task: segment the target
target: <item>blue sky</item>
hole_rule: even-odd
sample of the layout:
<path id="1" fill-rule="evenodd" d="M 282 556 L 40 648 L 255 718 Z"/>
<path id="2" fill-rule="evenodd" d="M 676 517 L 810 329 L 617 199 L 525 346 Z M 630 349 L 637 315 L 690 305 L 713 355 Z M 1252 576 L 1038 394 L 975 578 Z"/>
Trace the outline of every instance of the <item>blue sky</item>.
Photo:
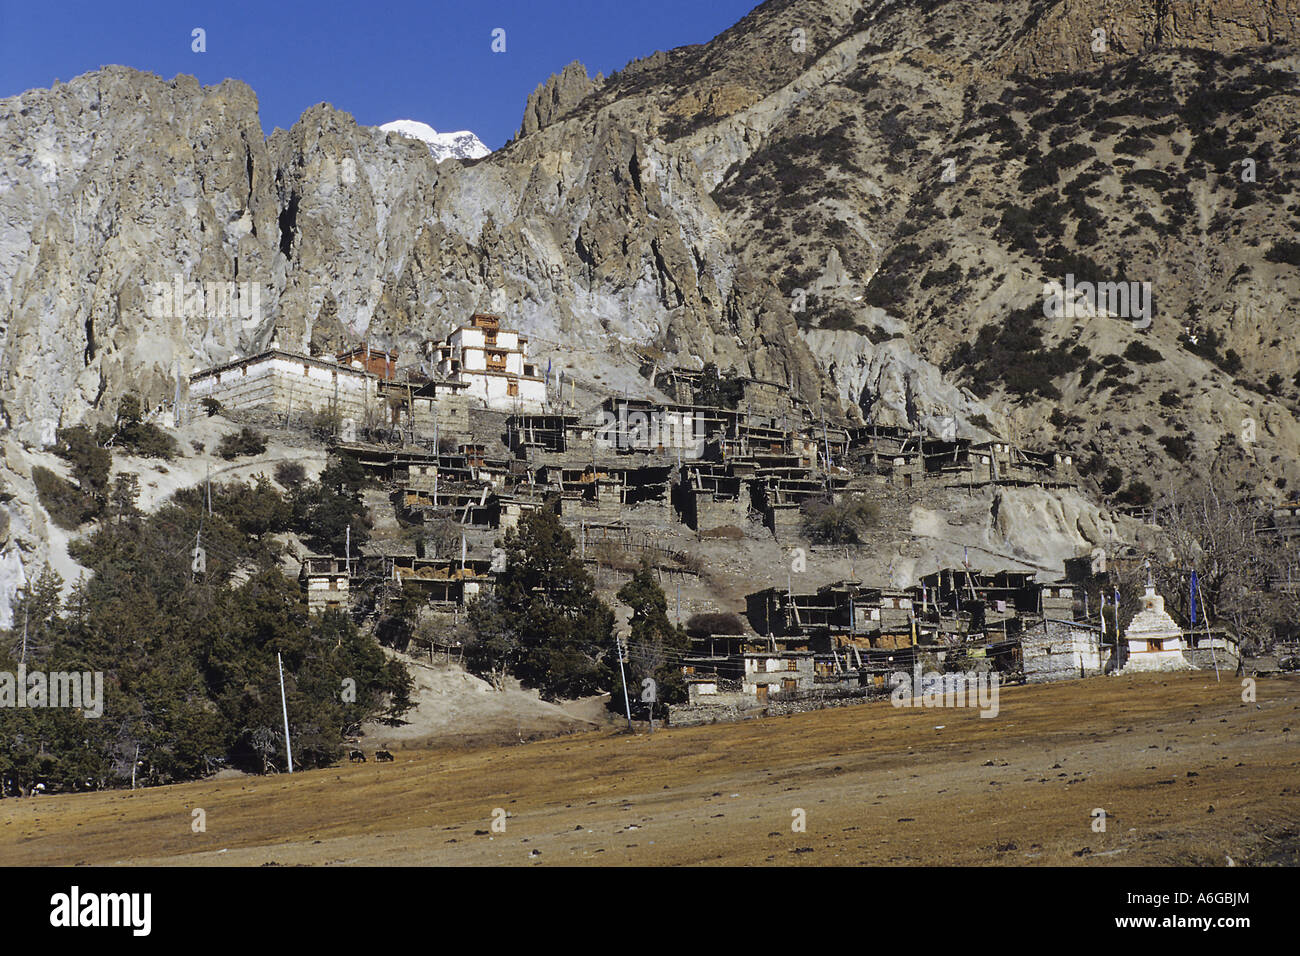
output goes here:
<path id="1" fill-rule="evenodd" d="M 184 72 L 208 86 L 231 76 L 246 81 L 258 95 L 263 128 L 289 127 L 307 107 L 323 101 L 349 112 L 365 126 L 410 117 L 444 131 L 471 128 L 493 149 L 516 133 L 527 95 L 551 74 L 577 58 L 592 72 L 610 73 L 654 50 L 707 41 L 745 15 L 758 0 L 655 0 L 654 4 L 621 0 L 435 0 L 359 3 L 231 0 L 218 3 L 183 0 L 0 0 L 0 98 L 74 77 L 107 64 L 122 64 L 170 78 Z M 206 53 L 192 52 L 191 30 L 206 30 Z M 492 30 L 505 29 L 505 53 L 492 53 Z"/>

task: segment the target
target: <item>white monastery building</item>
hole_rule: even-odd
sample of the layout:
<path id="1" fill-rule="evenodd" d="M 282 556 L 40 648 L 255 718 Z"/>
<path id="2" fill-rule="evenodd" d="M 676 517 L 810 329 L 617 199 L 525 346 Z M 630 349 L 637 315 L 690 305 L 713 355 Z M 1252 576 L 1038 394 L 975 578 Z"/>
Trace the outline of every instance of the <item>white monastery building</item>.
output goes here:
<path id="1" fill-rule="evenodd" d="M 318 411 L 335 410 L 344 418 L 362 419 L 368 410 L 378 407 L 378 376 L 363 369 L 327 360 L 287 352 L 273 347 L 268 351 L 215 367 L 202 370 L 190 376 L 189 392 L 192 402 L 207 398 L 217 399 L 223 406 L 237 409 L 263 407 L 289 411 L 306 410 Z"/>
<path id="2" fill-rule="evenodd" d="M 489 409 L 520 412 L 543 411 L 547 400 L 547 384 L 527 358 L 527 339 L 515 331 L 501 330 L 498 316 L 478 313 L 471 316 L 469 324 L 456 328 L 443 343 L 429 342 L 425 344 L 426 354 L 436 365 L 438 375 L 464 384 L 467 398 L 481 402 Z"/>

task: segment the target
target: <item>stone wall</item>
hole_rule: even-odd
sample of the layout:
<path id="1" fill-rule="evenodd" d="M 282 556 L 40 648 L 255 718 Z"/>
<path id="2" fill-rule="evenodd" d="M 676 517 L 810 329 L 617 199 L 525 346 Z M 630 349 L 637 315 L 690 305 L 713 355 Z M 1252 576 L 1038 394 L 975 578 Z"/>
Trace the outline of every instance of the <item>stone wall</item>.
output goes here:
<path id="1" fill-rule="evenodd" d="M 583 520 L 597 522 L 614 522 L 620 518 L 622 511 L 620 501 L 611 494 L 597 500 L 564 497 L 560 499 L 560 516 L 566 520 Z"/>
<path id="2" fill-rule="evenodd" d="M 1077 679 L 1102 673 L 1104 668 L 1098 633 L 1087 629 L 1074 627 L 1062 622 L 1048 621 L 1027 631 L 1022 635 L 1021 642 L 1024 676 L 1028 683 Z"/>
<path id="3" fill-rule="evenodd" d="M 462 394 L 453 395 L 449 394 L 432 401 L 425 399 L 416 398 L 412 424 L 417 437 L 431 439 L 435 437 L 435 430 L 438 437 L 468 437 L 470 433 L 469 412 L 470 400 Z"/>
<path id="4" fill-rule="evenodd" d="M 725 698 L 718 703 L 669 705 L 668 723 L 673 726 L 695 726 L 707 724 L 732 722 L 766 716 L 781 716 L 830 708 L 860 704 L 873 700 L 883 701 L 888 699 L 888 690 L 863 687 L 850 690 L 839 689 L 802 692 L 796 695 L 769 698 L 767 702 L 761 703 L 752 698 L 741 698 L 737 695 L 719 695 Z"/>
<path id="5" fill-rule="evenodd" d="M 693 522 L 696 531 L 712 530 L 724 526 L 732 526 L 743 527 L 748 520 L 749 504 L 747 496 L 742 493 L 737 499 L 715 499 L 712 494 L 705 492 L 693 493 Z"/>
<path id="6" fill-rule="evenodd" d="M 340 417 L 363 421 L 367 411 L 380 416 L 384 408 L 376 395 L 375 379 L 343 368 L 332 368 L 313 359 L 297 360 L 290 356 L 277 354 L 260 361 L 223 369 L 219 372 L 194 379 L 190 384 L 190 401 L 197 402 L 209 397 L 232 409 L 270 408 L 284 413 L 293 410 L 325 411 L 337 406 Z"/>
<path id="7" fill-rule="evenodd" d="M 793 505 L 773 505 L 766 508 L 765 523 L 771 530 L 776 540 L 785 540 L 798 536 L 803 524 L 804 517 L 800 508 Z"/>
<path id="8" fill-rule="evenodd" d="M 1199 669 L 1213 671 L 1217 668 L 1220 673 L 1235 673 L 1239 664 L 1239 656 L 1230 650 L 1220 647 L 1214 648 L 1212 653 L 1210 646 L 1209 647 L 1185 648 L 1182 656 L 1186 662 Z"/>
<path id="9" fill-rule="evenodd" d="M 625 524 L 638 527 L 662 528 L 670 526 L 676 522 L 676 515 L 666 492 L 664 499 L 660 501 L 651 500 L 623 507 L 619 516 L 621 521 Z"/>

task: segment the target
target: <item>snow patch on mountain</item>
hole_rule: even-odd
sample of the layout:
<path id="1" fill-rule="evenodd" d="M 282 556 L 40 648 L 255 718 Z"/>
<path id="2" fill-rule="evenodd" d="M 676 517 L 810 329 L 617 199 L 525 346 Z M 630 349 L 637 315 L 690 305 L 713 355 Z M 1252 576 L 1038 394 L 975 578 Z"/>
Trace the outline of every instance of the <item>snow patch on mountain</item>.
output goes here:
<path id="1" fill-rule="evenodd" d="M 478 138 L 475 134 L 468 130 L 440 133 L 426 123 L 404 119 L 386 123 L 378 128 L 383 132 L 393 132 L 426 142 L 438 163 L 450 158 L 465 159 L 477 159 L 488 155 L 491 152 Z"/>

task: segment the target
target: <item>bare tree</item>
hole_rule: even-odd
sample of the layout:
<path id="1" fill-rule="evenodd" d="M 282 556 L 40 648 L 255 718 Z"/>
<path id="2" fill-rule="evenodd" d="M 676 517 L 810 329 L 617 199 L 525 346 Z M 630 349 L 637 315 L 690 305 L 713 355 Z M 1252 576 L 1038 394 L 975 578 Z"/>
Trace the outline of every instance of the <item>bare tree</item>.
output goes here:
<path id="1" fill-rule="evenodd" d="M 1166 549 L 1162 566 L 1153 570 L 1172 611 L 1189 620 L 1191 607 L 1190 574 L 1195 569 L 1199 580 L 1200 596 L 1210 619 L 1226 624 L 1251 651 L 1266 645 L 1278 626 L 1300 612 L 1294 592 L 1276 589 L 1277 582 L 1286 578 L 1288 555 L 1282 537 L 1272 532 L 1269 510 L 1260 502 L 1250 498 L 1229 496 L 1213 471 L 1165 497 L 1154 513 L 1164 533 Z"/>

